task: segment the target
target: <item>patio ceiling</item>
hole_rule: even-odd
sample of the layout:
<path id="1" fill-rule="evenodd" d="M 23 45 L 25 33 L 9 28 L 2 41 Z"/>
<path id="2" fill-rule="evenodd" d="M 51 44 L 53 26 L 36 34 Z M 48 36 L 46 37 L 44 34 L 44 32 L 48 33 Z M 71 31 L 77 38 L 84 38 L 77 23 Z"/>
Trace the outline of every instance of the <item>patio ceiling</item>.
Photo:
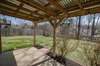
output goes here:
<path id="1" fill-rule="evenodd" d="M 96 13 L 100 13 L 100 0 L 1 0 L 0 3 L 0 14 L 2 14 L 16 17 L 29 20 L 33 21 L 37 21 L 37 22 L 45 20 L 48 20 L 48 18 L 58 17 L 56 18 L 65 17 L 70 17 L 83 15 Z"/>

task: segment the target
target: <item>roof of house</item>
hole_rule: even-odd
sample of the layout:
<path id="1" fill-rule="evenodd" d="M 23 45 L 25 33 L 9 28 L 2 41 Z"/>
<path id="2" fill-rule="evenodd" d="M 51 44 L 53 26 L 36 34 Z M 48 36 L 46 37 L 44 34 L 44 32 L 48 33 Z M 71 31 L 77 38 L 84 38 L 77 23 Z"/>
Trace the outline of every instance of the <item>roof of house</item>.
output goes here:
<path id="1" fill-rule="evenodd" d="M 16 17 L 29 20 L 33 21 L 37 21 L 37 22 L 45 20 L 48 20 L 50 18 L 54 18 L 54 17 L 58 18 L 63 17 L 69 17 L 78 16 L 85 15 L 89 14 L 100 13 L 100 0 L 4 0 L 0 1 L 0 14 L 2 14 Z"/>

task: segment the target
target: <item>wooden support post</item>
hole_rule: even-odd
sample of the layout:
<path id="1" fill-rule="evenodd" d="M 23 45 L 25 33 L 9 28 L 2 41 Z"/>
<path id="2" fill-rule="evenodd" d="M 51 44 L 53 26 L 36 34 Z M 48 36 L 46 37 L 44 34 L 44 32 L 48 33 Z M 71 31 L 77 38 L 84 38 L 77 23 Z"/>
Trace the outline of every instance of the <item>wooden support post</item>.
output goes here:
<path id="1" fill-rule="evenodd" d="M 56 48 L 56 27 L 53 26 L 53 52 L 55 52 Z"/>
<path id="2" fill-rule="evenodd" d="M 54 21 L 56 22 L 52 22 L 52 20 L 50 20 L 50 24 L 52 25 L 53 29 L 53 44 L 51 49 L 53 53 L 54 52 L 55 54 L 56 46 L 56 32 L 57 24 L 55 19 Z"/>
<path id="3" fill-rule="evenodd" d="M 33 38 L 34 36 L 33 45 L 34 47 L 36 44 L 36 31 L 37 23 L 34 23 L 34 31 L 33 36 L 34 34 Z"/>
<path id="4" fill-rule="evenodd" d="M 55 54 L 56 48 L 56 30 L 60 23 L 62 22 L 63 18 L 61 20 L 60 18 L 58 22 L 57 21 L 58 19 L 55 19 L 53 23 L 51 19 L 50 22 L 53 28 L 53 43 L 52 50 Z"/>
<path id="5" fill-rule="evenodd" d="M 0 53 L 2 53 L 2 44 L 1 33 L 1 24 L 0 26 Z"/>

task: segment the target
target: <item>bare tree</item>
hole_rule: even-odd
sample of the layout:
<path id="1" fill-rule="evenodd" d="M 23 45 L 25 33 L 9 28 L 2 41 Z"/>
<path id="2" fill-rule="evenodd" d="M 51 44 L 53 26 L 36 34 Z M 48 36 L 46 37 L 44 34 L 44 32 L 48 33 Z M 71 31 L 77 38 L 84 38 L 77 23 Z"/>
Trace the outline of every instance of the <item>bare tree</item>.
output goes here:
<path id="1" fill-rule="evenodd" d="M 40 25 L 40 28 L 43 32 L 43 36 L 48 36 L 49 34 L 49 32 L 48 32 L 50 28 L 49 29 L 49 24 L 45 23 L 45 24 Z"/>

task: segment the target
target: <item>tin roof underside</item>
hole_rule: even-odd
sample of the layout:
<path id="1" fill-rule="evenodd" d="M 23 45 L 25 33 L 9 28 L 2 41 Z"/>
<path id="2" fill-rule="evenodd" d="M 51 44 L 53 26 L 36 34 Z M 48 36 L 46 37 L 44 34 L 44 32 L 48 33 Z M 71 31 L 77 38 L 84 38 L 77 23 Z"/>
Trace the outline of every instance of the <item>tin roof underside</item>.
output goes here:
<path id="1" fill-rule="evenodd" d="M 29 20 L 33 21 L 37 21 L 38 23 L 38 21 L 47 20 L 47 19 L 53 17 L 51 18 L 56 17 L 61 17 L 67 15 L 69 17 L 78 16 L 83 15 L 96 13 L 100 13 L 100 0 L 2 0 L 0 3 L 0 14 L 2 14 L 16 17 Z"/>

